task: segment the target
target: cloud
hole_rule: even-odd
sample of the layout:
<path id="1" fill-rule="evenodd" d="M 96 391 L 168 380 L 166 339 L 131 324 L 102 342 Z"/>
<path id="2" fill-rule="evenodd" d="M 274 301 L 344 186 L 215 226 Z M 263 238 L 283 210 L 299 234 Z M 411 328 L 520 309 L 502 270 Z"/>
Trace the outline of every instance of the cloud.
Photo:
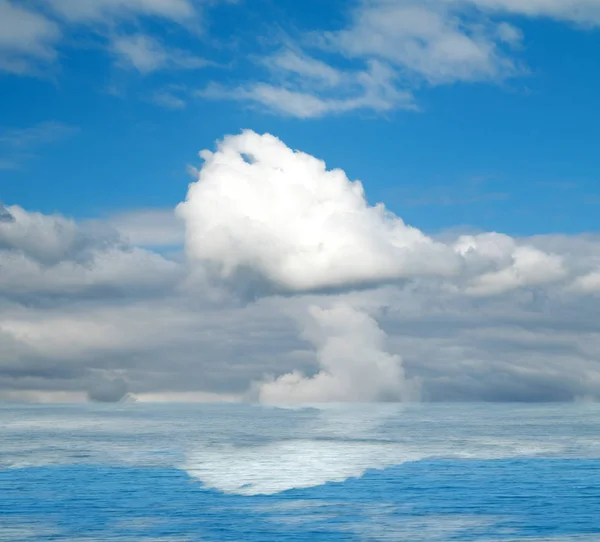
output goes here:
<path id="1" fill-rule="evenodd" d="M 563 21 L 579 23 L 586 26 L 595 26 L 600 25 L 600 3 L 596 0 L 570 0 L 565 2 L 558 0 L 467 0 L 471 3 L 482 9 L 508 14 L 517 14 L 532 17 L 545 17 Z M 465 0 L 446 0 L 444 1 L 460 3 Z"/>
<path id="2" fill-rule="evenodd" d="M 69 137 L 77 132 L 77 128 L 57 122 L 51 121 L 39 123 L 31 127 L 19 129 L 6 129 L 0 132 L 0 145 L 17 149 L 31 149 L 46 144 L 57 142 Z"/>
<path id="3" fill-rule="evenodd" d="M 0 207 L 0 229 L 0 397 L 49 400 L 56 396 L 83 399 L 106 380 L 123 379 L 128 391 L 148 401 L 165 399 L 226 400 L 252 395 L 266 402 L 402 400 L 419 396 L 424 400 L 557 401 L 585 397 L 600 399 L 600 311 L 599 307 L 600 239 L 593 235 L 553 235 L 516 238 L 497 233 L 458 234 L 451 232 L 432 238 L 366 198 L 362 185 L 310 155 L 290 149 L 276 137 L 248 132 L 225 138 L 213 153 L 202 152 L 205 162 L 178 213 L 184 219 L 186 259 L 172 260 L 151 249 L 181 242 L 177 222 L 168 210 L 135 210 L 108 218 L 105 224 L 31 212 L 16 206 Z"/>
<path id="4" fill-rule="evenodd" d="M 179 110 L 187 108 L 187 101 L 183 98 L 176 95 L 173 91 L 164 89 L 159 91 L 154 92 L 150 98 L 150 101 L 159 106 L 167 109 L 174 110 Z"/>
<path id="5" fill-rule="evenodd" d="M 195 17 L 197 13 L 193 3 L 187 0 L 57 0 L 42 0 L 47 5 L 59 15 L 69 21 L 81 23 L 107 22 L 117 20 L 134 18 L 139 16 L 158 17 L 178 22 L 185 22 Z"/>
<path id="6" fill-rule="evenodd" d="M 346 5 L 338 18 L 343 24 L 316 26 L 299 35 L 288 27 L 280 49 L 273 52 L 272 42 L 267 41 L 268 50 L 256 42 L 242 44 L 245 59 L 253 63 L 251 70 L 241 70 L 232 84 L 208 83 L 194 94 L 202 98 L 239 101 L 272 113 L 304 119 L 344 114 L 356 111 L 385 115 L 398 110 L 419 111 L 418 91 L 427 87 L 460 83 L 482 82 L 497 84 L 529 73 L 519 54 L 524 35 L 518 24 L 523 17 L 548 18 L 582 27 L 597 27 L 600 22 L 600 8 L 595 0 L 523 0 L 360 0 Z M 0 0 L 0 69 L 18 74 L 40 74 L 41 67 L 55 61 L 59 45 L 69 46 L 64 38 L 84 29 L 114 57 L 118 66 L 147 75 L 160 71 L 194 70 L 216 63 L 172 44 L 173 30 L 196 38 L 202 29 L 204 9 L 216 3 L 185 0 L 32 0 L 24 7 L 11 0 Z M 176 93 L 158 89 L 147 93 L 156 104 L 174 110 L 184 108 L 186 100 Z M 0 169 L 13 167 L 12 161 L 0 159 Z"/>
<path id="7" fill-rule="evenodd" d="M 459 259 L 452 250 L 436 242 L 385 209 L 382 203 L 372 207 L 367 203 L 361 182 L 348 180 L 341 170 L 327 171 L 325 164 L 312 156 L 291 150 L 275 137 L 246 131 L 239 135 L 225 138 L 219 145 L 217 152 L 202 151 L 204 162 L 198 182 L 191 185 L 185 202 L 178 207 L 178 213 L 186 222 L 186 251 L 191 259 L 213 267 L 220 278 L 239 281 L 247 271 L 277 288 L 286 291 L 301 291 L 341 287 L 429 274 L 447 276 L 458 272 Z"/>
<path id="8" fill-rule="evenodd" d="M 405 379 L 401 356 L 388 354 L 384 349 L 385 334 L 379 327 L 376 321 L 365 312 L 347 304 L 339 304 L 328 309 L 312 306 L 308 309 L 311 319 L 302 334 L 317 348 L 317 357 L 320 370 L 309 378 L 297 370 L 259 384 L 258 395 L 260 401 L 266 403 L 311 403 L 355 401 L 359 402 L 417 400 L 419 391 L 417 382 Z"/>
<path id="9" fill-rule="evenodd" d="M 260 60 L 269 71 L 268 81 L 244 84 L 235 89 L 209 88 L 204 94 L 211 97 L 249 101 L 266 106 L 272 111 L 300 118 L 310 118 L 358 110 L 368 110 L 378 113 L 401 109 L 416 110 L 414 92 L 424 84 L 435 85 L 474 81 L 498 82 L 524 72 L 508 53 L 522 40 L 520 30 L 505 22 L 498 23 L 470 16 L 464 4 L 438 0 L 429 2 L 377 0 L 360 2 L 350 10 L 348 26 L 337 30 L 314 29 L 311 33 L 300 38 L 296 44 Z"/>
<path id="10" fill-rule="evenodd" d="M 233 89 L 229 89 L 214 83 L 195 93 L 199 97 L 211 99 L 228 99 L 244 101 L 260 106 L 273 113 L 305 119 L 322 117 L 329 114 L 340 114 L 358 110 L 376 111 L 380 113 L 397 109 L 417 110 L 411 90 L 398 89 L 395 82 L 396 74 L 385 65 L 376 61 L 370 62 L 366 70 L 358 71 L 344 71 L 336 70 L 315 59 L 288 51 L 283 51 L 262 61 L 274 74 L 277 84 L 265 83 L 252 83 Z"/>
<path id="11" fill-rule="evenodd" d="M 467 314 L 482 303 L 493 307 L 500 296 L 514 295 L 513 303 L 524 303 L 532 308 L 556 291 L 558 305 L 575 301 L 566 297 L 574 273 L 598 266 L 593 258 L 584 265 L 571 254 L 568 263 L 563 255 L 566 246 L 537 239 L 519 240 L 497 233 L 463 235 L 448 242 L 435 241 L 380 206 L 368 205 L 361 183 L 351 181 L 339 170 L 327 171 L 324 163 L 306 154 L 290 149 L 275 137 L 247 131 L 238 136 L 227 137 L 218 145 L 216 153 L 202 152 L 205 163 L 178 212 L 186 222 L 186 250 L 192 264 L 206 268 L 227 285 L 248 281 L 259 296 L 269 292 L 266 283 L 275 291 L 299 294 L 320 291 L 348 292 L 367 286 L 374 288 L 389 283 L 406 293 L 420 317 L 443 299 L 474 327 L 475 320 Z M 258 396 L 266 402 L 367 400 L 414 397 L 416 382 L 423 378 L 424 397 L 462 396 L 527 398 L 567 397 L 579 387 L 572 379 L 561 383 L 562 373 L 554 364 L 544 362 L 539 351 L 543 342 L 550 340 L 550 332 L 533 331 L 517 340 L 518 348 L 539 349 L 532 361 L 505 360 L 485 366 L 482 347 L 459 346 L 447 338 L 436 347 L 473 375 L 476 385 L 462 388 L 467 382 L 444 366 L 438 354 L 424 350 L 419 355 L 418 364 L 402 365 L 399 357 L 382 349 L 385 336 L 365 307 L 346 298 L 333 309 L 311 308 L 313 327 L 304 323 L 304 336 L 313 346 L 318 369 L 314 375 L 298 369 L 284 372 L 258 385 Z M 499 321 L 483 342 L 520 337 Z M 436 379 L 423 376 L 433 369 L 425 359 L 435 359 L 435 372 L 449 373 L 446 390 Z M 371 301 L 377 311 L 392 302 L 385 298 Z M 502 373 L 501 387 L 492 382 L 494 372 Z M 293 319 L 305 323 L 299 311 Z M 464 334 L 476 331 L 465 326 Z M 570 343 L 571 354 L 577 347 Z M 405 300 L 396 306 L 407 306 Z"/>
<path id="12" fill-rule="evenodd" d="M 125 398 L 128 388 L 126 381 L 124 379 L 116 377 L 111 378 L 106 376 L 101 376 L 93 380 L 90 384 L 87 394 L 90 401 L 107 403 L 118 402 Z"/>
<path id="13" fill-rule="evenodd" d="M 36 71 L 37 62 L 47 62 L 53 60 L 56 56 L 55 46 L 61 36 L 60 28 L 53 22 L 40 14 L 7 0 L 0 0 L 0 70 L 20 75 L 30 74 Z"/>
<path id="14" fill-rule="evenodd" d="M 263 58 L 263 62 L 271 71 L 282 72 L 292 74 L 315 81 L 325 86 L 332 87 L 339 85 L 345 79 L 344 74 L 341 70 L 332 67 L 322 61 L 310 57 L 301 51 L 283 50 L 270 57 Z"/>
<path id="15" fill-rule="evenodd" d="M 431 2 L 425 3 L 408 0 L 397 2 L 383 0 L 376 2 L 362 2 L 352 15 L 352 22 L 348 28 L 335 32 L 324 32 L 324 38 L 330 47 L 350 57 L 363 58 L 379 58 L 432 84 L 448 83 L 462 81 L 498 80 L 515 74 L 516 66 L 502 51 L 487 27 L 473 23 L 448 9 L 453 5 L 443 2 Z"/>
<path id="16" fill-rule="evenodd" d="M 209 63 L 205 60 L 181 49 L 166 48 L 156 39 L 147 35 L 138 34 L 119 37 L 112 41 L 112 50 L 119 60 L 120 66 L 133 68 L 144 75 L 163 69 L 196 69 L 204 67 Z"/>
<path id="17" fill-rule="evenodd" d="M 186 225 L 186 252 L 191 260 L 209 267 L 220 279 L 238 283 L 248 280 L 266 283 L 276 291 L 299 292 L 359 287 L 428 276 L 446 280 L 469 295 L 496 295 L 515 288 L 558 282 L 567 277 L 568 272 L 560 256 L 516 241 L 508 236 L 494 233 L 460 237 L 452 243 L 439 242 L 405 223 L 381 204 L 369 205 L 360 181 L 350 181 L 341 170 L 328 171 L 323 162 L 307 154 L 293 150 L 271 135 L 246 131 L 239 135 L 226 137 L 219 145 L 216 152 L 204 151 L 200 154 L 205 160 L 197 182 L 191 185 L 185 202 L 177 208 Z"/>
<path id="18" fill-rule="evenodd" d="M 472 295 L 494 295 L 525 286 L 533 286 L 560 281 L 568 276 L 568 272 L 561 257 L 556 254 L 550 254 L 531 246 L 520 246 L 510 237 L 503 235 L 493 233 L 474 236 L 461 236 L 454 245 L 455 250 L 464 257 L 467 264 L 474 267 L 477 273 L 468 283 L 464 293 Z M 493 269 L 485 270 L 491 264 Z"/>
<path id="19" fill-rule="evenodd" d="M 209 85 L 201 94 L 206 97 L 235 100 L 265 107 L 272 112 L 304 119 L 359 110 L 368 110 L 380 114 L 395 110 L 417 110 L 419 105 L 415 95 L 422 87 L 464 83 L 482 82 L 495 84 L 530 73 L 527 67 L 518 55 L 524 38 L 523 31 L 515 25 L 514 16 L 545 18 L 592 27 L 600 24 L 600 6 L 596 0 L 557 1 L 553 0 L 361 0 L 352 3 L 344 14 L 345 23 L 337 28 L 316 27 L 294 39 L 288 36 L 284 48 L 274 54 L 269 53 L 260 58 L 259 66 L 268 70 L 264 77 L 232 87 L 223 88 Z"/>
<path id="20" fill-rule="evenodd" d="M 163 25 L 171 23 L 192 32 L 197 30 L 200 14 L 196 4 L 189 0 L 38 0 L 27 3 L 27 8 L 18 6 L 9 0 L 0 0 L 0 69 L 17 74 L 40 74 L 40 64 L 54 61 L 57 56 L 56 48 L 61 44 L 62 38 L 75 29 L 82 27 L 107 43 L 107 50 L 118 57 L 120 64 L 127 69 L 131 67 L 145 74 L 161 69 L 194 69 L 205 66 L 207 62 L 187 51 L 161 44 L 157 37 L 142 34 L 128 35 L 123 34 L 124 27 L 130 28 L 132 23 L 139 27 L 141 19 L 159 19 Z"/>
<path id="21" fill-rule="evenodd" d="M 596 293 L 600 292 L 600 269 L 599 271 L 595 271 L 580 277 L 575 280 L 571 286 L 571 290 L 583 293 Z"/>
<path id="22" fill-rule="evenodd" d="M 0 223 L 2 222 L 7 223 L 11 223 L 15 221 L 14 217 L 13 216 L 7 208 L 0 202 Z"/>
<path id="23" fill-rule="evenodd" d="M 71 137 L 79 131 L 76 127 L 53 121 L 43 122 L 26 128 L 0 129 L 0 162 L 4 162 L 7 167 L 16 169 L 22 167 L 24 163 L 35 158 L 37 151 L 45 146 L 61 142 Z"/>
<path id="24" fill-rule="evenodd" d="M 56 49 L 68 25 L 75 23 L 94 26 L 100 23 L 109 23 L 113 26 L 142 17 L 157 17 L 180 24 L 190 25 L 198 14 L 193 4 L 187 0 L 172 0 L 167 2 L 160 0 L 42 0 L 28 4 L 27 8 L 7 0 L 0 0 L 0 70 L 22 75 L 39 73 L 40 63 L 47 63 L 57 59 Z M 203 61 L 187 52 L 161 46 L 156 39 L 142 36 L 131 36 L 117 39 L 113 45 L 114 51 L 138 70 L 145 73 L 163 67 L 190 69 L 201 66 Z M 47 17 L 48 9 L 60 22 Z"/>
<path id="25" fill-rule="evenodd" d="M 63 217 L 28 212 L 16 205 L 5 209 L 13 217 L 12 221 L 0 221 L 0 296 L 19 299 L 52 295 L 70 296 L 101 295 L 121 295 L 126 292 L 130 295 L 136 291 L 169 289 L 180 276 L 179 266 L 174 262 L 167 260 L 157 254 L 129 245 L 120 238 L 117 232 L 101 224 L 90 223 L 81 225 Z"/>
<path id="26" fill-rule="evenodd" d="M 182 223 L 176 216 L 173 209 L 142 209 L 117 214 L 110 217 L 107 222 L 117 230 L 124 239 L 134 246 L 151 247 L 175 247 L 182 246 L 184 241 L 184 227 Z"/>

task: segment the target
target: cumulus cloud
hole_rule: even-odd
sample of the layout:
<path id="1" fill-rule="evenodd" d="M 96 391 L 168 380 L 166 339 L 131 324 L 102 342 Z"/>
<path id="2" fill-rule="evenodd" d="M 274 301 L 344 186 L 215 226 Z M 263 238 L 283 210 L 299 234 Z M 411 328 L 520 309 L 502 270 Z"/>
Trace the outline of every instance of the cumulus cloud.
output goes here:
<path id="1" fill-rule="evenodd" d="M 400 356 L 390 354 L 383 349 L 386 336 L 375 320 L 364 311 L 347 304 L 339 304 L 327 309 L 314 306 L 309 307 L 310 320 L 303 332 L 303 336 L 316 347 L 319 370 L 314 376 L 306 376 L 299 371 L 294 371 L 259 385 L 258 391 L 259 401 L 267 403 L 311 403 L 356 401 L 360 402 L 416 400 L 419 392 L 418 383 L 405 378 Z"/>
<path id="2" fill-rule="evenodd" d="M 206 266 L 221 279 L 239 282 L 249 277 L 270 285 L 276 291 L 301 292 L 372 285 L 425 276 L 443 278 L 470 295 L 496 295 L 516 288 L 557 282 L 567 277 L 568 271 L 561 256 L 517 241 L 509 236 L 493 233 L 460 237 L 452 243 L 441 243 L 405 223 L 381 204 L 369 205 L 361 182 L 349 180 L 342 170 L 328 170 L 324 162 L 304 153 L 290 149 L 280 140 L 268 134 L 258 135 L 250 130 L 239 135 L 227 137 L 219 144 L 216 152 L 203 151 L 204 165 L 199 173 L 199 180 L 190 186 L 186 201 L 177 208 L 186 225 L 186 252 L 191 260 Z"/>
<path id="3" fill-rule="evenodd" d="M 341 170 L 328 171 L 323 161 L 301 152 L 295 152 L 270 134 L 258 135 L 250 130 L 221 141 L 216 152 L 203 151 L 201 155 L 205 161 L 197 182 L 191 185 L 185 202 L 178 207 L 178 213 L 186 222 L 186 252 L 192 260 L 211 266 L 222 279 L 239 280 L 247 271 L 283 291 L 302 291 L 342 287 L 430 274 L 448 276 L 458 272 L 459 258 L 450 248 L 436 242 L 385 209 L 382 203 L 372 207 L 367 201 L 360 181 L 350 181 Z"/>

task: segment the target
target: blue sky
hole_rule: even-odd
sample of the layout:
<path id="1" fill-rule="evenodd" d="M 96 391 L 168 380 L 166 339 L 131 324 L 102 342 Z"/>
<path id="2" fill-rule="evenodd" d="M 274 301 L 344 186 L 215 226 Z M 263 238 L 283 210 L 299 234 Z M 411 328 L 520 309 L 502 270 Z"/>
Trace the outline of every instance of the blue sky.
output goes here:
<path id="1" fill-rule="evenodd" d="M 415 38 L 401 29 L 380 28 L 383 44 L 377 51 L 352 44 L 375 34 L 381 21 L 364 23 L 379 8 L 414 6 L 414 2 L 303 2 L 258 0 L 199 2 L 182 0 L 165 7 L 158 1 L 103 0 L 90 9 L 63 0 L 0 1 L 0 9 L 31 30 L 28 45 L 4 29 L 0 80 L 0 197 L 4 202 L 47 213 L 57 212 L 78 218 L 102 216 L 143 208 L 171 208 L 184 199 L 190 177 L 185 167 L 199 164 L 198 150 L 214 147 L 214 141 L 245 128 L 269 133 L 364 182 L 370 202 L 382 201 L 410 223 L 428 232 L 463 226 L 518 235 L 597 231 L 600 200 L 598 149 L 600 56 L 599 3 L 572 1 L 572 10 L 555 11 L 550 1 L 531 1 L 534 10 L 489 7 L 493 2 L 474 0 L 448 12 L 444 2 L 419 3 L 417 9 L 435 14 L 438 22 L 418 16 L 412 26 L 431 24 Z M 430 45 L 444 32 L 474 37 L 473 26 L 456 26 L 457 19 L 461 25 L 485 25 L 475 39 L 480 47 L 492 45 L 496 58 L 460 59 L 430 51 L 398 58 L 395 52 L 414 38 Z M 392 72 L 393 83 L 381 77 L 374 85 L 376 97 L 364 106 L 328 106 L 315 114 L 310 99 L 334 100 L 363 99 L 364 90 L 351 87 L 372 61 Z M 263 84 L 301 95 L 301 103 L 292 111 L 286 110 L 295 97 L 267 103 L 250 97 L 253 86 Z M 301 59 L 320 75 L 296 72 L 273 59 Z M 511 30 L 503 41 L 494 30 L 500 25 Z M 341 75 L 348 78 L 333 84 L 324 80 Z"/>

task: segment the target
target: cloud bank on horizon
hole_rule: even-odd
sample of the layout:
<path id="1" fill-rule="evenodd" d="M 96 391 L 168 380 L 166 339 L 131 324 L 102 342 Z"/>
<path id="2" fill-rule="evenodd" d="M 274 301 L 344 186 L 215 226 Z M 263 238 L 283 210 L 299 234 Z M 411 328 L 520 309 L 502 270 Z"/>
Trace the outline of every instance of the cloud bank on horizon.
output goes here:
<path id="1" fill-rule="evenodd" d="M 360 181 L 350 181 L 342 170 L 329 170 L 320 159 L 289 148 L 275 136 L 247 131 L 220 140 L 215 152 L 202 152 L 205 162 L 176 213 L 185 228 L 184 254 L 172 256 L 154 251 L 143 229 L 143 215 L 117 218 L 112 225 L 29 212 L 17 206 L 0 206 L 0 398 L 17 396 L 49 400 L 57 393 L 100 400 L 120 399 L 129 391 L 141 398 L 167 394 L 201 400 L 207 393 L 272 402 L 376 401 L 395 400 L 567 400 L 600 398 L 597 295 L 600 291 L 600 239 L 593 236 L 542 236 L 520 239 L 493 232 L 434 238 L 407 224 L 380 204 L 370 205 Z M 145 248 L 133 245 L 122 233 L 144 241 Z"/>

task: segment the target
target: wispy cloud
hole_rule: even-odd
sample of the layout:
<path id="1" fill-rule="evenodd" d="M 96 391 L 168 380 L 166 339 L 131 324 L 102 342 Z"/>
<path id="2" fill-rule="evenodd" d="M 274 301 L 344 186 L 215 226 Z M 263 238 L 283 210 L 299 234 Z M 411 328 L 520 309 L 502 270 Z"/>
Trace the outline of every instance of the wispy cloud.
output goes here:
<path id="1" fill-rule="evenodd" d="M 469 0 L 470 3 L 483 10 L 509 14 L 518 14 L 533 17 L 541 17 L 550 18 L 561 21 L 568 21 L 582 24 L 588 26 L 600 26 L 600 3 L 596 0 L 570 0 L 566 1 L 548 0 Z M 445 0 L 446 2 L 461 3 L 463 0 Z"/>
<path id="2" fill-rule="evenodd" d="M 600 26 L 600 3 L 593 0 L 573 0 L 565 3 L 551 0 L 392 0 L 358 0 L 346 15 L 347 24 L 337 29 L 314 29 L 295 40 L 289 38 L 285 49 L 275 54 L 267 55 L 258 63 L 269 70 L 266 76 L 228 89 L 209 87 L 203 95 L 215 98 L 238 100 L 261 105 L 277 113 L 303 118 L 310 118 L 365 108 L 379 113 L 397 109 L 416 109 L 413 94 L 423 87 L 458 83 L 483 82 L 496 84 L 515 77 L 527 75 L 530 71 L 518 57 L 524 32 L 514 24 L 514 20 L 500 20 L 511 15 L 548 18 L 590 26 Z M 379 72 L 386 74 L 384 78 L 372 78 L 372 65 L 378 65 Z M 371 83 L 364 83 L 370 77 Z"/>
<path id="3" fill-rule="evenodd" d="M 112 33 L 122 32 L 123 28 L 135 23 L 137 27 L 143 18 L 161 19 L 163 23 L 171 23 L 190 31 L 198 28 L 200 12 L 197 4 L 191 0 L 34 0 L 26 3 L 15 0 L 0 0 L 0 70 L 22 75 L 38 74 L 43 66 L 57 59 L 57 48 L 71 29 L 85 27 L 97 36 L 107 38 Z M 203 61 L 188 52 L 163 46 L 154 37 L 135 35 L 105 41 L 106 48 L 116 54 L 124 66 L 135 68 L 143 74 L 168 67 L 173 68 L 190 69 L 203 65 Z"/>
<path id="4" fill-rule="evenodd" d="M 43 122 L 27 128 L 7 129 L 0 129 L 0 169 L 18 169 L 27 161 L 35 158 L 37 152 L 40 148 L 50 144 L 57 143 L 71 137 L 78 132 L 78 128 L 76 127 L 57 122 L 49 121 L 51 122 Z"/>
<path id="5" fill-rule="evenodd" d="M 368 110 L 378 113 L 399 109 L 418 109 L 413 94 L 423 84 L 436 85 L 458 82 L 486 81 L 497 82 L 519 73 L 521 69 L 508 53 L 521 39 L 520 30 L 505 22 L 472 22 L 462 11 L 465 5 L 442 0 L 424 3 L 411 0 L 361 2 L 350 12 L 349 25 L 333 32 L 315 30 L 287 48 L 261 59 L 260 63 L 269 70 L 266 80 L 242 85 L 232 91 L 209 89 L 208 96 L 249 101 L 260 104 L 276 112 L 301 118 L 309 118 L 356 110 Z M 337 57 L 336 65 L 331 59 Z"/>
<path id="6" fill-rule="evenodd" d="M 147 0 L 43 0 L 42 2 L 52 9 L 57 15 L 66 20 L 79 23 L 113 22 L 125 19 L 131 19 L 143 16 L 152 16 L 183 23 L 197 16 L 197 11 L 192 0 L 171 0 L 165 1 Z"/>
<path id="7" fill-rule="evenodd" d="M 484 82 L 492 85 L 529 73 L 519 56 L 524 35 L 515 17 L 550 18 L 580 27 L 600 27 L 600 3 L 595 0 L 360 0 L 346 4 L 345 23 L 336 28 L 315 27 L 300 35 L 287 35 L 279 52 L 261 50 L 257 39 L 255 43 L 244 43 L 238 51 L 238 55 L 255 62 L 249 78 L 247 70 L 226 87 L 215 82 L 206 86 L 196 94 L 205 98 L 240 101 L 286 116 L 305 118 L 368 110 L 382 115 L 392 110 L 418 110 L 418 91 L 426 86 Z M 199 56 L 191 48 L 183 49 L 170 42 L 171 31 L 159 35 L 144 24 L 151 18 L 164 28 L 189 33 L 189 37 L 202 27 L 205 6 L 236 1 L 214 0 L 208 3 L 194 0 L 0 0 L 0 70 L 19 74 L 39 73 L 40 68 L 56 59 L 62 37 L 73 29 L 86 29 L 101 40 L 108 54 L 115 58 L 117 66 L 146 75 L 159 71 L 193 70 L 215 64 L 209 55 Z M 176 93 L 156 91 L 154 103 L 170 109 L 183 109 L 187 100 Z M 248 55 L 239 55 L 239 50 L 248 50 Z"/>
<path id="8" fill-rule="evenodd" d="M 166 47 L 159 41 L 153 37 L 141 34 L 122 36 L 114 39 L 111 46 L 113 54 L 117 57 L 119 65 L 126 68 L 132 68 L 143 74 L 147 74 L 164 69 L 180 69 L 189 70 L 205 67 L 209 62 L 184 50 Z"/>
<path id="9" fill-rule="evenodd" d="M 29 75 L 37 72 L 39 62 L 47 62 L 53 60 L 56 56 L 55 46 L 61 37 L 61 32 L 58 25 L 39 13 L 29 10 L 24 7 L 6 0 L 0 0 L 0 71 L 21 75 Z"/>
<path id="10" fill-rule="evenodd" d="M 494 180 L 490 177 L 480 176 L 457 182 L 452 182 L 441 185 L 424 186 L 416 184 L 405 184 L 391 188 L 386 195 L 393 200 L 397 200 L 403 207 L 425 207 L 430 206 L 445 207 L 470 205 L 478 203 L 500 202 L 510 199 L 511 195 L 505 191 L 499 190 L 490 183 Z"/>
<path id="11" fill-rule="evenodd" d="M 396 74 L 381 63 L 374 61 L 363 71 L 344 71 L 328 68 L 325 64 L 304 55 L 302 57 L 287 50 L 263 61 L 273 72 L 273 83 L 254 83 L 232 89 L 213 84 L 195 94 L 200 97 L 212 99 L 232 99 L 246 101 L 264 108 L 274 113 L 301 118 L 316 118 L 331 114 L 338 114 L 356 110 L 369 110 L 379 112 L 384 112 L 396 109 L 417 109 L 411 91 L 398 89 L 395 83 Z"/>
<path id="12" fill-rule="evenodd" d="M 187 105 L 187 101 L 183 98 L 177 95 L 173 91 L 163 89 L 155 92 L 150 96 L 150 101 L 155 104 L 166 109 L 177 110 L 185 109 Z"/>

